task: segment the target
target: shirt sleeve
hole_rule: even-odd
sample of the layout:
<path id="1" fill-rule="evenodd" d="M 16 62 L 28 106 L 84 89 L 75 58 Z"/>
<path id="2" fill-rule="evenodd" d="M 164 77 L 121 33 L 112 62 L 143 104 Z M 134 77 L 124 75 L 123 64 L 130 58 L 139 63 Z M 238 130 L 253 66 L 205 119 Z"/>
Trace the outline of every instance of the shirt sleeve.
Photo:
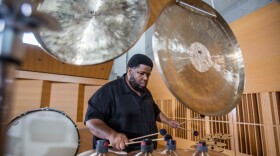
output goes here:
<path id="1" fill-rule="evenodd" d="M 160 114 L 161 111 L 156 103 L 154 101 L 154 107 L 155 119 L 157 119 L 159 114 Z"/>
<path id="2" fill-rule="evenodd" d="M 89 120 L 92 119 L 99 119 L 105 122 L 107 122 L 108 119 L 110 115 L 110 110 L 108 97 L 106 95 L 106 98 L 102 92 L 102 90 L 99 90 L 89 99 L 88 104 L 87 113 L 86 111 L 85 119 L 84 123 Z"/>

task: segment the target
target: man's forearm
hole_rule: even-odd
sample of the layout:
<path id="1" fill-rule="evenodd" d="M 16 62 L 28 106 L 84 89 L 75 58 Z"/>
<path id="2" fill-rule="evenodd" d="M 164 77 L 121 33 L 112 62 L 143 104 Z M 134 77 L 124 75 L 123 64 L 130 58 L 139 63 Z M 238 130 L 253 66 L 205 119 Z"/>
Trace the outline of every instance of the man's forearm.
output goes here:
<path id="1" fill-rule="evenodd" d="M 87 121 L 86 120 L 86 125 L 94 135 L 100 138 L 109 140 L 111 136 L 117 133 L 116 131 L 115 131 L 104 123 L 102 120 L 96 119 L 92 119 Z"/>
<path id="2" fill-rule="evenodd" d="M 180 124 L 175 120 L 170 119 L 165 116 L 161 111 L 158 117 L 157 121 L 164 123 L 174 128 L 176 128 L 180 127 Z"/>
<path id="3" fill-rule="evenodd" d="M 169 120 L 161 111 L 158 116 L 157 122 L 158 121 L 164 123 L 168 123 L 168 119 Z"/>

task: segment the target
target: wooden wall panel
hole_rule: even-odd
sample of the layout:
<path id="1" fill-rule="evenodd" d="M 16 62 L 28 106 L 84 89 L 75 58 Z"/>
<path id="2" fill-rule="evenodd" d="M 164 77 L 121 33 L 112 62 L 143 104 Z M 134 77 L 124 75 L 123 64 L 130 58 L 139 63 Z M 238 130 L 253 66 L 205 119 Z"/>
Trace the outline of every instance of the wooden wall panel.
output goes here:
<path id="1" fill-rule="evenodd" d="M 17 116 L 24 112 L 34 110 L 40 108 L 42 100 L 42 91 L 43 81 L 41 80 L 16 80 L 14 83 L 14 91 L 12 99 L 13 100 L 13 104 L 12 106 L 10 119 L 12 119 Z"/>
<path id="2" fill-rule="evenodd" d="M 80 139 L 80 146 L 77 154 L 79 154 L 92 149 L 92 142 L 93 136 L 89 129 L 79 129 Z"/>
<path id="3" fill-rule="evenodd" d="M 84 111 L 83 115 L 84 117 L 88 106 L 88 101 L 91 97 L 101 86 L 85 86 L 84 102 L 84 108 L 83 113 Z"/>
<path id="4" fill-rule="evenodd" d="M 235 34 L 240 45 L 244 59 L 246 75 L 246 79 L 245 92 L 258 92 L 279 91 L 280 89 L 280 36 L 280 3 L 276 2 L 273 2 L 268 5 L 252 13 L 237 20 L 230 24 L 230 26 Z"/>
<path id="5" fill-rule="evenodd" d="M 53 83 L 51 89 L 51 94 L 50 107 L 58 110 L 63 111 L 75 122 L 77 121 L 77 114 L 78 102 L 78 98 L 79 84 L 63 83 Z"/>
<path id="6" fill-rule="evenodd" d="M 45 73 L 49 73 L 67 75 L 85 77 L 100 79 L 109 79 L 109 76 L 112 68 L 113 62 L 113 61 L 114 60 L 103 63 L 96 65 L 80 66 L 68 64 L 62 62 L 49 55 L 44 51 L 40 48 L 36 46 L 24 44 L 26 48 L 25 54 L 22 65 L 21 65 L 19 69 L 22 70 L 40 72 Z"/>
<path id="7" fill-rule="evenodd" d="M 166 7 L 164 6 L 172 0 L 149 0 L 150 9 L 150 13 L 149 20 L 147 26 L 148 29 L 151 25 L 153 25 L 155 21 L 164 7 Z"/>

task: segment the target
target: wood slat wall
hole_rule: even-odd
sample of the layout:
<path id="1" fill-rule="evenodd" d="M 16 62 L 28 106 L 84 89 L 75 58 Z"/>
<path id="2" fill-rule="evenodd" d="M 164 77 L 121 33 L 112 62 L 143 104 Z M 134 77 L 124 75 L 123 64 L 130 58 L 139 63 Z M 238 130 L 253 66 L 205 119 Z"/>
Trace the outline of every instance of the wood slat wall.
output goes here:
<path id="1" fill-rule="evenodd" d="M 241 103 L 231 112 L 225 115 L 214 117 L 207 117 L 203 119 L 196 118 L 200 115 L 194 112 L 186 107 L 175 99 L 161 100 L 156 100 L 160 108 L 164 113 L 168 112 L 168 118 L 174 118 L 181 123 L 188 121 L 187 123 L 181 125 L 182 128 L 176 129 L 172 129 L 163 124 L 158 124 L 158 127 L 166 129 L 171 134 L 175 137 L 192 141 L 197 142 L 202 138 L 205 138 L 206 135 L 220 133 L 233 135 L 230 139 L 223 140 L 221 139 L 217 139 L 218 142 L 226 143 L 225 149 L 230 150 L 235 150 L 235 154 L 245 154 L 257 156 L 268 155 L 280 155 L 280 125 L 279 121 L 280 117 L 280 92 L 269 92 L 265 93 L 252 93 L 243 95 Z M 195 136 L 191 133 L 195 130 L 200 132 L 200 136 Z M 176 111 L 170 114 L 171 107 L 174 106 Z M 187 149 L 191 147 L 183 147 Z M 232 118 L 233 115 L 237 118 Z"/>

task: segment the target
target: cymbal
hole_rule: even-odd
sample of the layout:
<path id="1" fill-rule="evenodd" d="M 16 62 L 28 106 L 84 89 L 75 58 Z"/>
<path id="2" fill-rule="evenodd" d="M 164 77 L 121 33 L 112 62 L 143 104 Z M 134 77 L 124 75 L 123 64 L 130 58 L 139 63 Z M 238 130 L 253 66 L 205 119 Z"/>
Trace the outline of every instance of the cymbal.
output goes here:
<path id="1" fill-rule="evenodd" d="M 213 146 L 208 149 L 218 152 L 223 152 L 224 150 L 225 149 L 220 147 L 214 146 Z"/>
<path id="2" fill-rule="evenodd" d="M 214 116 L 223 115 L 229 112 L 240 102 L 244 87 L 244 81 L 245 77 L 243 59 L 240 48 L 234 35 L 229 26 L 217 11 L 202 1 L 184 0 L 173 1 L 165 6 L 155 23 L 155 32 L 153 38 L 153 50 L 156 64 L 163 79 L 166 85 L 175 97 L 187 107 L 198 113 L 210 116 Z"/>
<path id="3" fill-rule="evenodd" d="M 199 152 L 196 151 L 196 147 L 195 149 L 181 149 L 177 148 L 177 149 L 173 151 L 174 152 L 170 154 L 169 152 L 169 154 L 170 155 L 174 154 L 172 155 L 188 156 L 194 155 L 194 154 Z M 219 148 L 215 150 L 213 149 L 209 149 L 208 152 L 204 152 L 205 155 L 206 153 L 211 156 L 226 156 L 226 154 L 222 153 L 221 148 Z M 168 154 L 164 153 L 163 151 L 167 150 L 165 149 L 158 149 L 154 151 L 153 154 L 153 155 L 157 156 L 158 155 L 168 155 Z"/>
<path id="4" fill-rule="evenodd" d="M 230 134 L 226 134 L 218 133 L 216 134 L 215 135 L 215 136 L 216 139 L 225 140 L 229 139 L 233 136 Z"/>
<path id="5" fill-rule="evenodd" d="M 206 153 L 211 156 L 226 156 L 228 155 L 219 151 L 209 149 L 208 152 L 203 152 L 206 156 Z M 188 156 L 189 155 L 194 155 L 195 153 L 199 153 L 197 151 L 189 150 L 185 150 L 185 151 L 184 155 Z"/>
<path id="6" fill-rule="evenodd" d="M 213 141 L 206 141 L 206 144 L 210 146 L 214 146 L 223 147 L 227 145 L 224 143 Z"/>
<path id="7" fill-rule="evenodd" d="M 37 10 L 48 14 L 54 17 L 58 21 L 62 28 L 62 31 L 58 32 L 54 32 L 44 29 L 39 30 L 35 35 L 38 41 L 46 52 L 52 56 L 63 62 L 75 65 L 92 65 L 102 63 L 113 59 L 128 51 L 136 42 L 144 31 L 149 18 L 149 9 L 148 0 L 93 0 L 81 1 L 61 0 L 57 1 L 37 0 Z"/>

